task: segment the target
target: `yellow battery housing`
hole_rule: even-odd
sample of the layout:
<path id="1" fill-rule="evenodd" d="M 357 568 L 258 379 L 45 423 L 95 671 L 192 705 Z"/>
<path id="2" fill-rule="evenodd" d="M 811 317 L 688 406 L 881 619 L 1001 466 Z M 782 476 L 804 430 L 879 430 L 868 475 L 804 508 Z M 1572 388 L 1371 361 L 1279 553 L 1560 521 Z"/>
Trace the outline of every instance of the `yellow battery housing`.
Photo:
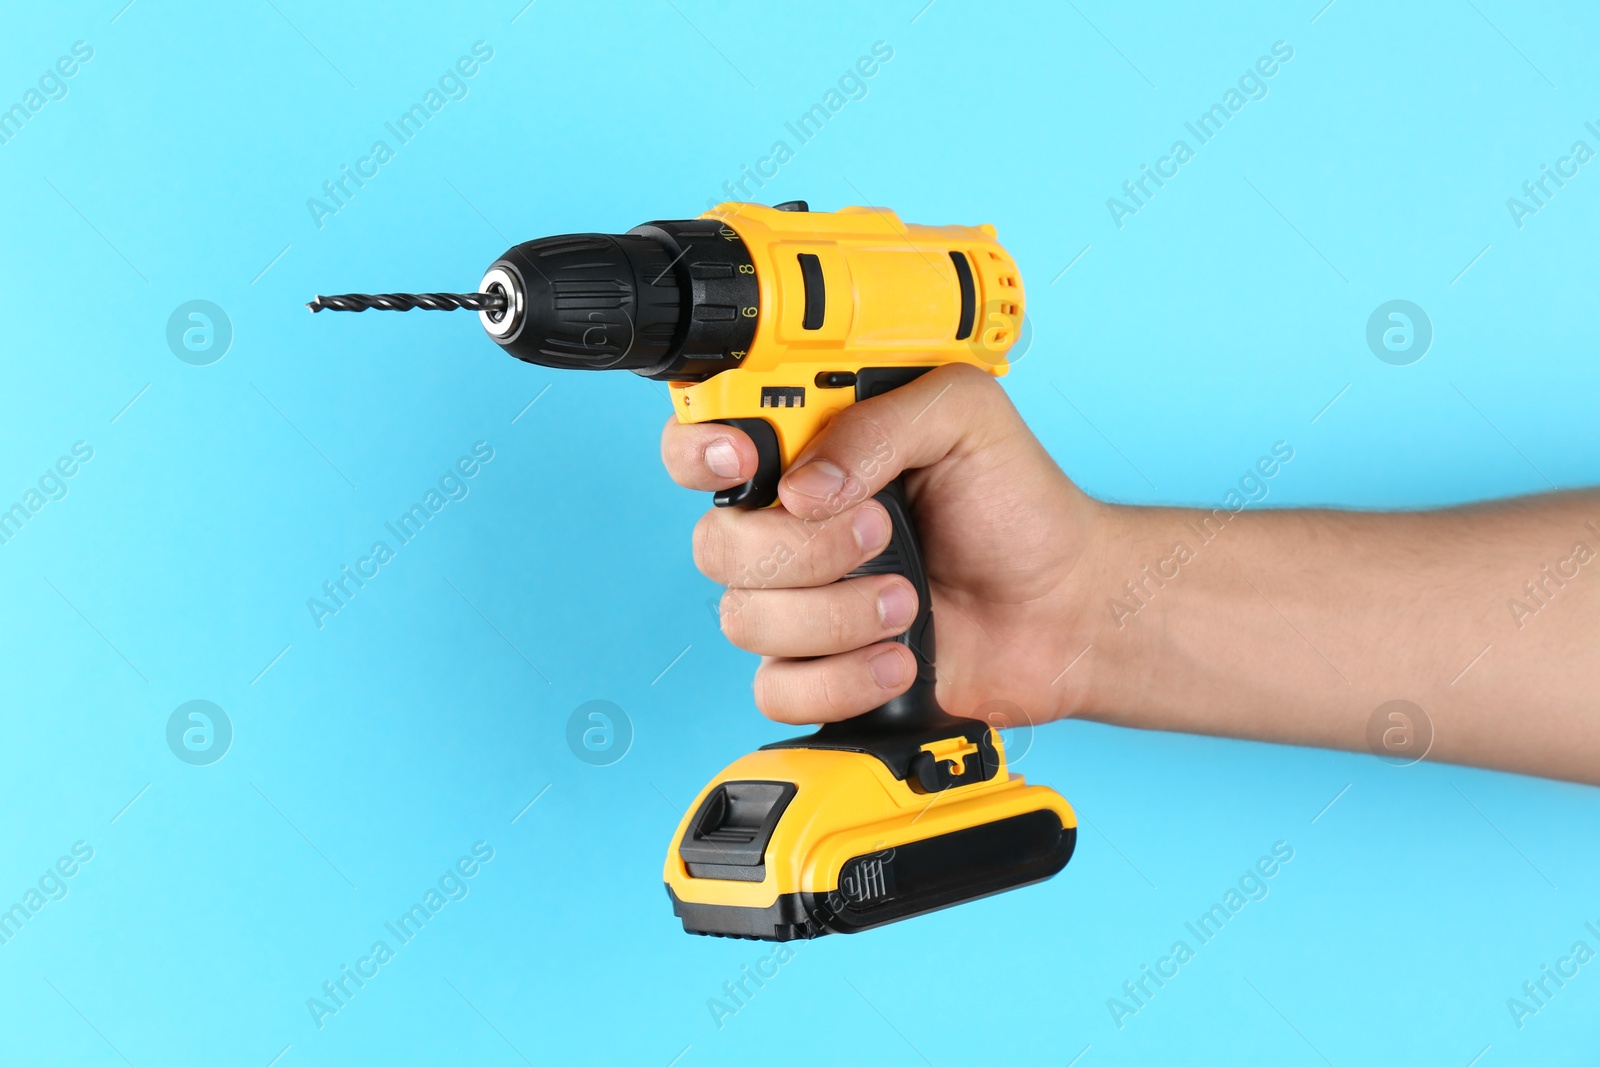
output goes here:
<path id="1" fill-rule="evenodd" d="M 919 793 L 893 775 L 878 757 L 859 752 L 800 748 L 762 749 L 735 761 L 702 789 L 681 820 L 665 863 L 664 879 L 677 914 L 691 932 L 781 941 L 833 933 L 852 933 L 1050 878 L 1068 862 L 1074 849 L 1077 823 L 1072 807 L 1051 788 L 1031 785 L 1006 770 L 1000 738 L 991 736 L 1002 762 L 998 774 L 986 781 L 933 793 Z M 709 814 L 707 800 L 729 783 L 791 783 L 795 788 L 772 827 L 759 865 L 739 869 L 727 864 L 707 864 L 718 877 L 698 876 L 681 849 Z M 759 832 L 760 820 L 746 819 Z"/>

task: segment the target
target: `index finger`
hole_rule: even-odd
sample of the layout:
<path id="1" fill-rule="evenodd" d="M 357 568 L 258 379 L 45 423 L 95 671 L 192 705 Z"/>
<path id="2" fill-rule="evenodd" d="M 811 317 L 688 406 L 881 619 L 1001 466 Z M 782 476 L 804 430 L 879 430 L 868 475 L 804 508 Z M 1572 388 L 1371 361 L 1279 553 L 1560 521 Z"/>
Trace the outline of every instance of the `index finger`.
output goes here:
<path id="1" fill-rule="evenodd" d="M 670 416 L 662 434 L 661 447 L 662 460 L 671 478 L 679 485 L 692 490 L 715 491 L 740 485 L 754 476 L 759 463 L 755 446 L 744 432 L 731 426 L 711 422 L 691 424 L 680 423 L 675 416 Z"/>

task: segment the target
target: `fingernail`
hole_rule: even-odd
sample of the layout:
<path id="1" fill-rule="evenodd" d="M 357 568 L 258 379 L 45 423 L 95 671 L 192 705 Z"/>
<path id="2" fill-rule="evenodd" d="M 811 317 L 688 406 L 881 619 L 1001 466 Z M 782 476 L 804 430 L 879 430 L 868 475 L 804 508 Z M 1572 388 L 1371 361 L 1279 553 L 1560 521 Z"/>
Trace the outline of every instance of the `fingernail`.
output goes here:
<path id="1" fill-rule="evenodd" d="M 877 507 L 863 506 L 857 510 L 851 521 L 852 531 L 859 548 L 865 551 L 878 550 L 886 546 L 890 536 L 890 525 L 886 513 Z"/>
<path id="2" fill-rule="evenodd" d="M 843 488 L 846 478 L 845 472 L 829 461 L 820 459 L 811 461 L 790 472 L 785 480 L 791 489 L 803 495 L 818 498 L 825 498 L 835 495 Z"/>
<path id="3" fill-rule="evenodd" d="M 729 438 L 718 438 L 707 446 L 704 453 L 704 461 L 709 470 L 718 478 L 733 478 L 739 476 L 740 468 L 738 452 Z"/>
<path id="4" fill-rule="evenodd" d="M 904 656 L 896 650 L 886 650 L 871 657 L 868 662 L 869 672 L 876 684 L 885 689 L 899 688 L 907 679 L 909 667 Z"/>
<path id="5" fill-rule="evenodd" d="M 913 619 L 916 609 L 916 595 L 913 590 L 898 583 L 885 587 L 878 597 L 878 611 L 881 621 L 886 628 L 895 631 L 903 630 Z"/>

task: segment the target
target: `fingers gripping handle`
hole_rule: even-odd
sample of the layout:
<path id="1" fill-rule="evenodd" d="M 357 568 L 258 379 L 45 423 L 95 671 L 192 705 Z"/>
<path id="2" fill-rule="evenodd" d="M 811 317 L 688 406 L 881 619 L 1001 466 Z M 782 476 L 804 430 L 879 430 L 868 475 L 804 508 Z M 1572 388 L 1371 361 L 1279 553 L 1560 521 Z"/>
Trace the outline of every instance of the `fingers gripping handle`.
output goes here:
<path id="1" fill-rule="evenodd" d="M 909 628 L 893 640 L 908 647 L 916 657 L 917 675 L 911 689 L 864 716 L 862 724 L 872 723 L 897 728 L 928 726 L 946 717 L 934 700 L 936 647 L 931 597 L 919 540 L 901 475 L 876 495 L 875 499 L 886 509 L 892 524 L 890 543 L 879 555 L 848 575 L 846 579 L 896 573 L 910 580 L 917 597 L 917 612 Z"/>
<path id="2" fill-rule="evenodd" d="M 893 640 L 910 648 L 916 657 L 917 676 L 910 690 L 862 717 L 859 724 L 871 728 L 881 726 L 893 728 L 926 727 L 948 719 L 935 702 L 935 641 L 930 592 L 922 557 L 921 548 L 907 499 L 902 475 L 874 496 L 887 511 L 893 528 L 889 545 L 877 556 L 846 577 L 852 578 L 883 574 L 900 574 L 910 581 L 917 595 L 917 613 L 909 628 Z M 743 484 L 714 494 L 714 504 L 719 507 L 764 508 L 777 499 L 777 483 L 782 474 L 776 436 L 770 424 L 759 418 L 731 418 L 718 421 L 744 431 L 756 446 L 759 466 L 755 476 Z"/>
<path id="3" fill-rule="evenodd" d="M 900 574 L 910 581 L 917 595 L 918 608 L 911 626 L 893 641 L 907 646 L 914 654 L 918 672 L 908 691 L 857 717 L 825 724 L 815 733 L 766 746 L 770 748 L 830 748 L 867 753 L 880 759 L 897 778 L 907 781 L 915 792 L 931 793 L 988 780 L 1000 772 L 1003 765 L 988 724 L 977 720 L 950 716 L 936 701 L 935 634 L 929 582 L 903 479 L 898 477 L 874 497 L 887 511 L 893 527 L 890 542 L 883 552 L 847 576 L 845 580 L 873 575 Z"/>
<path id="4" fill-rule="evenodd" d="M 825 724 L 814 733 L 763 746 L 770 749 L 794 748 L 835 749 L 865 753 L 881 760 L 896 778 L 907 781 L 915 792 L 931 793 L 988 780 L 1002 772 L 1003 762 L 987 722 L 952 716 L 940 707 L 936 698 L 936 646 L 931 593 L 921 548 L 902 476 L 897 478 L 874 496 L 887 512 L 893 526 L 889 546 L 846 578 L 898 573 L 911 582 L 917 598 L 917 612 L 911 626 L 894 641 L 906 645 L 914 654 L 918 672 L 909 690 L 861 716 Z M 717 496 L 718 506 L 760 507 L 775 499 L 779 474 L 776 440 L 764 419 L 723 420 L 749 432 L 762 461 L 752 481 Z M 931 367 L 867 368 L 856 371 L 856 401 L 865 401 L 913 381 Z"/>
<path id="5" fill-rule="evenodd" d="M 909 691 L 862 717 L 862 726 L 923 727 L 947 718 L 935 703 L 935 638 L 929 588 L 919 542 L 906 495 L 903 477 L 898 477 L 874 497 L 888 512 L 893 531 L 888 546 L 877 556 L 846 577 L 852 578 L 883 574 L 899 574 L 910 580 L 917 597 L 917 613 L 909 628 L 893 640 L 910 648 L 916 657 L 917 677 Z M 744 431 L 756 446 L 759 459 L 756 475 L 746 483 L 714 494 L 714 504 L 719 507 L 762 508 L 770 505 L 777 499 L 777 485 L 781 472 L 776 436 L 770 424 L 759 418 L 731 418 L 718 421 Z"/>
<path id="6" fill-rule="evenodd" d="M 916 592 L 918 607 L 914 622 L 895 641 L 910 648 L 916 658 L 917 676 L 909 691 L 846 724 L 836 724 L 831 733 L 846 734 L 885 732 L 890 733 L 947 728 L 953 719 L 939 707 L 935 698 L 935 639 L 930 592 L 919 541 L 907 499 L 903 477 L 898 477 L 875 496 L 889 514 L 893 531 L 888 548 L 848 577 L 893 573 L 907 577 Z M 757 449 L 759 467 L 750 481 L 715 494 L 714 505 L 753 508 L 767 507 L 776 501 L 782 469 L 777 436 L 771 424 L 759 417 L 738 417 L 714 420 L 746 432 Z M 868 400 L 914 381 L 932 367 L 865 367 L 855 372 L 855 401 Z"/>

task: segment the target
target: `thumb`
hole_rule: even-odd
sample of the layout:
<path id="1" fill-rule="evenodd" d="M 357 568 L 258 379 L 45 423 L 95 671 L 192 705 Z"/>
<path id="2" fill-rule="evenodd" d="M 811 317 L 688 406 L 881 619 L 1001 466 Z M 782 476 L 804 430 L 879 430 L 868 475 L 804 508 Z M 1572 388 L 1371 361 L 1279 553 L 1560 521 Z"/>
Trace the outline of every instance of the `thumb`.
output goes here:
<path id="1" fill-rule="evenodd" d="M 779 500 L 793 515 L 805 519 L 824 519 L 840 513 L 870 498 L 905 470 L 930 467 L 953 454 L 963 453 L 994 437 L 995 431 L 1020 418 L 1002 389 L 989 374 L 969 364 L 951 364 L 937 368 L 892 391 L 855 404 L 841 411 L 800 455 L 779 483 Z"/>

